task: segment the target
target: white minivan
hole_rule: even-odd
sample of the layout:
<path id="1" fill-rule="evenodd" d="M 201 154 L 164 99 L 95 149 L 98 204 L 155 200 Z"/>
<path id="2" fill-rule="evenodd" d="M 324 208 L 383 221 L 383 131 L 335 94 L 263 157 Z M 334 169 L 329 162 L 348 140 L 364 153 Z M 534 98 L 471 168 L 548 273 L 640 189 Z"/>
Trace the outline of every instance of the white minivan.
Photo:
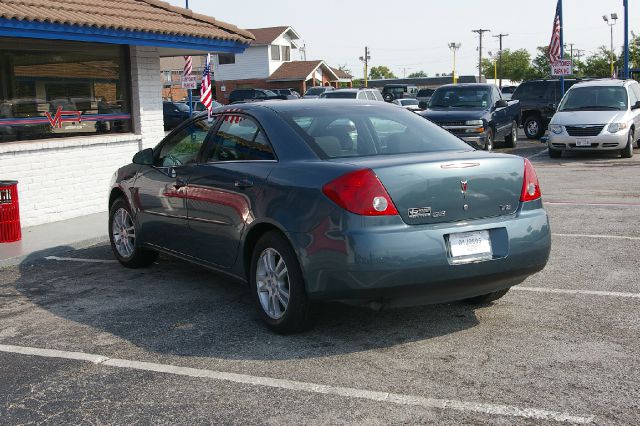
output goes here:
<path id="1" fill-rule="evenodd" d="M 604 79 L 583 82 L 573 85 L 564 96 L 549 125 L 548 151 L 551 158 L 559 158 L 563 151 L 602 150 L 618 150 L 623 158 L 630 158 L 633 154 L 633 145 L 640 137 L 640 85 L 634 80 L 625 80 Z"/>

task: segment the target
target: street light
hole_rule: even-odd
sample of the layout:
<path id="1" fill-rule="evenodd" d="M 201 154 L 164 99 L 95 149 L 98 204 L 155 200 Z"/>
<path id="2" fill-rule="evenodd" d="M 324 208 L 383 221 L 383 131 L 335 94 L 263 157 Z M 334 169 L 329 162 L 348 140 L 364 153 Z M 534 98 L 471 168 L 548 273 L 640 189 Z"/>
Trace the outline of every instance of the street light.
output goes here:
<path id="1" fill-rule="evenodd" d="M 611 32 L 610 41 L 610 73 L 612 78 L 614 78 L 613 52 L 613 26 L 615 25 L 618 18 L 617 13 L 611 13 L 610 16 L 611 22 L 605 13 L 602 17 L 605 22 L 610 28 L 610 34 Z"/>
<path id="2" fill-rule="evenodd" d="M 448 46 L 453 52 L 453 76 L 452 76 L 454 86 L 457 82 L 456 69 L 456 51 L 461 47 L 461 43 L 458 43 L 452 42 L 448 44 Z"/>

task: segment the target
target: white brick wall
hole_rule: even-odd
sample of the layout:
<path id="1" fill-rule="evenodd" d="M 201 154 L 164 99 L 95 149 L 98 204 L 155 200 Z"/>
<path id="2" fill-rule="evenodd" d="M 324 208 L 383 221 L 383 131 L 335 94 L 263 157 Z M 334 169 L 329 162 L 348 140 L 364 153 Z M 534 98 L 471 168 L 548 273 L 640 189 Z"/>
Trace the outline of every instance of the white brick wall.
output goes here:
<path id="1" fill-rule="evenodd" d="M 121 166 L 131 161 L 132 156 L 140 149 L 155 146 L 164 136 L 162 109 L 159 54 L 156 48 L 131 46 L 131 54 L 133 134 L 119 134 L 77 137 L 19 142 L 0 144 L 0 179 L 18 180 L 21 223 L 23 227 L 52 222 L 104 211 L 107 209 L 109 181 L 112 175 Z"/>

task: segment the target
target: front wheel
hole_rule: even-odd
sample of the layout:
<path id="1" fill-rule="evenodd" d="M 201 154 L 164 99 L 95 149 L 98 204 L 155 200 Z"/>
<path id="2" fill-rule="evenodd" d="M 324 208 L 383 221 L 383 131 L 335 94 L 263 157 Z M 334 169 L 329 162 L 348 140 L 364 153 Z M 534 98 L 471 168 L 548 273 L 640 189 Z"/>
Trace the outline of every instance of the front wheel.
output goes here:
<path id="1" fill-rule="evenodd" d="M 501 298 L 509 292 L 510 288 L 505 289 L 501 290 L 483 295 L 463 300 L 467 303 L 472 304 L 487 304 L 497 300 Z"/>
<path id="2" fill-rule="evenodd" d="M 536 116 L 531 116 L 526 119 L 524 125 L 524 129 L 526 137 L 530 139 L 538 139 L 542 134 L 542 123 L 540 117 Z"/>
<path id="3" fill-rule="evenodd" d="M 632 158 L 633 156 L 633 150 L 634 134 L 633 129 L 629 131 L 628 141 L 625 147 L 621 151 L 621 157 L 624 158 Z"/>
<path id="4" fill-rule="evenodd" d="M 109 234 L 112 250 L 116 258 L 123 266 L 131 268 L 139 268 L 148 266 L 154 263 L 158 257 L 158 253 L 141 247 L 130 207 L 125 199 L 119 198 L 112 204 L 109 214 Z"/>
<path id="5" fill-rule="evenodd" d="M 513 121 L 512 124 L 511 128 L 511 132 L 507 135 L 505 137 L 505 143 L 506 147 L 511 148 L 515 148 L 517 140 L 518 130 L 518 125 L 516 121 Z"/>
<path id="6" fill-rule="evenodd" d="M 390 93 L 385 93 L 387 94 L 384 94 L 383 98 L 385 101 L 390 103 L 391 102 L 394 100 L 394 96 Z"/>
<path id="7" fill-rule="evenodd" d="M 494 137 L 494 132 L 492 128 L 489 128 L 487 131 L 484 144 L 483 149 L 487 151 L 492 151 L 493 147 Z"/>
<path id="8" fill-rule="evenodd" d="M 280 234 L 276 232 L 269 232 L 260 238 L 253 251 L 250 272 L 250 281 L 251 289 L 259 315 L 265 324 L 276 333 L 285 334 L 299 332 L 308 328 L 311 323 L 311 305 L 307 297 L 302 272 L 295 253 L 286 239 Z"/>

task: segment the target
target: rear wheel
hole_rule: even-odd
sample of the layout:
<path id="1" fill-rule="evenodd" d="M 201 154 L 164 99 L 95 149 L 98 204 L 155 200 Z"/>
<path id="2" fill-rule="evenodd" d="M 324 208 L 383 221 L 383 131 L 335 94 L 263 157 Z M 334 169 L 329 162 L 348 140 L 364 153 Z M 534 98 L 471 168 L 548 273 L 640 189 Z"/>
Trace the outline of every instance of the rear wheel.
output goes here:
<path id="1" fill-rule="evenodd" d="M 518 125 L 516 121 L 513 121 L 512 124 L 511 132 L 506 136 L 505 137 L 505 143 L 506 147 L 510 148 L 514 148 L 516 146 L 518 131 Z"/>
<path id="2" fill-rule="evenodd" d="M 267 232 L 257 243 L 253 251 L 250 272 L 250 281 L 251 289 L 259 315 L 265 324 L 276 333 L 287 334 L 302 331 L 308 328 L 311 323 L 311 305 L 307 297 L 302 273 L 295 253 L 285 238 L 277 232 Z"/>
<path id="3" fill-rule="evenodd" d="M 629 132 L 628 141 L 625 147 L 621 151 L 621 157 L 624 158 L 629 158 L 633 157 L 633 152 L 634 132 L 632 128 Z"/>
<path id="4" fill-rule="evenodd" d="M 552 158 L 560 158 L 562 154 L 562 151 L 553 149 L 552 148 L 548 148 L 549 157 Z"/>
<path id="5" fill-rule="evenodd" d="M 510 288 L 505 289 L 501 290 L 483 295 L 463 300 L 467 303 L 472 304 L 485 304 L 490 303 L 501 298 L 502 297 L 507 294 Z"/>
<path id="6" fill-rule="evenodd" d="M 487 151 L 492 151 L 493 147 L 494 137 L 494 132 L 492 128 L 489 128 L 486 134 L 485 141 L 483 149 Z"/>
<path id="7" fill-rule="evenodd" d="M 390 103 L 391 102 L 395 99 L 394 98 L 393 94 L 389 93 L 385 93 L 383 96 L 383 97 L 385 101 Z"/>
<path id="8" fill-rule="evenodd" d="M 154 263 L 158 257 L 158 253 L 141 247 L 140 242 L 131 211 L 130 207 L 126 200 L 122 198 L 118 198 L 111 206 L 109 217 L 109 234 L 112 250 L 116 258 L 123 266 L 131 268 L 139 268 L 148 266 Z"/>
<path id="9" fill-rule="evenodd" d="M 525 134 L 527 138 L 532 139 L 538 139 L 542 134 L 542 123 L 540 117 L 536 116 L 530 116 L 525 120 L 524 127 Z"/>

